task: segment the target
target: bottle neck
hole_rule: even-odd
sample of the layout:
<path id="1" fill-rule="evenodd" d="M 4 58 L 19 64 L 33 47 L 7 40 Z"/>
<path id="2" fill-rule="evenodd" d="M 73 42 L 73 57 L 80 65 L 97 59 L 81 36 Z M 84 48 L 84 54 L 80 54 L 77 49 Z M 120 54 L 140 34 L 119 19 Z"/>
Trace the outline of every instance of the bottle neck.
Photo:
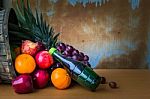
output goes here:
<path id="1" fill-rule="evenodd" d="M 62 56 L 59 52 L 55 51 L 56 52 L 52 52 L 54 53 L 52 54 L 54 58 L 58 60 L 59 62 L 64 61 L 62 62 L 66 61 L 65 57 Z"/>
<path id="2" fill-rule="evenodd" d="M 68 58 L 64 57 L 63 55 L 56 51 L 54 51 L 53 54 L 52 54 L 55 59 L 64 65 L 65 65 L 65 68 L 66 66 L 69 70 L 73 70 L 75 66 L 73 62 Z"/>

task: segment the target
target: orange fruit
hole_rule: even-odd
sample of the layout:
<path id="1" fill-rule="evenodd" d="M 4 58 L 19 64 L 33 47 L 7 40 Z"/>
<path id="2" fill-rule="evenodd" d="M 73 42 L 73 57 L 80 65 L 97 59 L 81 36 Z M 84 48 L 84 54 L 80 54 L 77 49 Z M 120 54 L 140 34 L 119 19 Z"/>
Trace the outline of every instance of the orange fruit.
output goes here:
<path id="1" fill-rule="evenodd" d="M 58 89 L 66 89 L 68 86 L 69 88 L 69 86 L 71 83 L 71 79 L 69 75 L 65 69 L 61 68 L 57 68 L 52 72 L 51 76 L 51 80 L 54 86 Z"/>
<path id="2" fill-rule="evenodd" d="M 26 54 L 20 54 L 20 56 L 19 54 L 15 60 L 15 68 L 18 73 L 23 74 L 28 73 L 26 74 L 31 73 L 35 70 L 36 64 L 34 58 L 30 55 Z"/>

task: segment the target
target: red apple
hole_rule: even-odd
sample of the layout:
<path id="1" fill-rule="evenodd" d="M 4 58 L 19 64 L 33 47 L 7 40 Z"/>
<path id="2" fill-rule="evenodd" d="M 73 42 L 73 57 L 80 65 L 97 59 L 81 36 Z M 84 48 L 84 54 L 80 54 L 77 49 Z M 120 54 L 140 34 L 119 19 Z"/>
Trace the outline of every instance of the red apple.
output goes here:
<path id="1" fill-rule="evenodd" d="M 49 79 L 49 75 L 47 71 L 45 70 L 40 69 L 38 70 L 37 70 L 34 72 L 32 76 L 33 80 L 33 84 L 35 88 L 42 88 L 46 87 L 46 86 L 48 83 Z"/>
<path id="2" fill-rule="evenodd" d="M 39 67 L 39 68 L 44 69 L 46 69 L 50 67 L 53 63 L 53 58 L 49 53 L 48 51 L 41 51 L 37 53 L 35 58 L 36 62 Z"/>
<path id="3" fill-rule="evenodd" d="M 32 77 L 28 75 L 23 74 L 25 75 L 21 75 L 17 77 L 13 80 L 12 81 L 12 86 L 15 92 L 20 94 L 24 94 L 29 93 L 34 91 L 32 79 Z"/>

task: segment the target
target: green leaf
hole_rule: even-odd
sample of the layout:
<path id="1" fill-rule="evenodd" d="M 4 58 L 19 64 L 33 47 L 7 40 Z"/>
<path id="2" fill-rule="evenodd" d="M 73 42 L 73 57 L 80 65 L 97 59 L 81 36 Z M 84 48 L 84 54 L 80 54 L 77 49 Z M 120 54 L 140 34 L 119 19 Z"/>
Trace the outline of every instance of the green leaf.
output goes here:
<path id="1" fill-rule="evenodd" d="M 24 5 L 24 0 L 20 0 L 20 5 L 22 10 L 22 14 L 24 12 L 25 4 Z"/>
<path id="2" fill-rule="evenodd" d="M 21 39 L 27 39 L 31 40 L 33 38 L 21 32 L 11 31 L 9 31 L 9 35 L 10 34 Z"/>
<path id="3" fill-rule="evenodd" d="M 41 25 L 40 19 L 38 13 L 36 9 L 36 15 L 37 25 L 36 25 L 39 29 L 42 34 L 42 31 L 40 27 Z"/>
<path id="4" fill-rule="evenodd" d="M 43 25 L 44 34 L 47 34 L 47 29 L 46 31 L 47 27 L 46 21 L 44 21 L 44 27 Z"/>
<path id="5" fill-rule="evenodd" d="M 59 35 L 61 34 L 59 33 L 58 33 L 52 38 L 55 40 L 57 40 Z"/>
<path id="6" fill-rule="evenodd" d="M 29 0 L 27 0 L 27 8 L 29 13 L 32 14 L 32 11 L 30 5 Z"/>
<path id="7" fill-rule="evenodd" d="M 41 20 L 40 24 L 41 32 L 44 33 L 44 29 L 43 31 L 44 27 L 43 18 L 42 12 L 40 15 L 40 22 Z"/>
<path id="8" fill-rule="evenodd" d="M 31 19 L 28 13 L 26 8 L 24 8 L 24 14 L 26 21 L 27 24 L 28 22 L 28 26 L 26 23 L 27 26 L 25 27 L 29 27 L 27 28 L 32 29 L 32 24 Z"/>
<path id="9" fill-rule="evenodd" d="M 27 11 L 30 17 L 30 22 L 31 20 L 32 25 L 36 24 L 36 20 L 32 12 L 30 5 L 29 0 L 27 0 Z"/>
<path id="10" fill-rule="evenodd" d="M 21 24 L 25 23 L 25 19 L 20 7 L 19 6 L 18 2 L 17 1 L 16 8 L 16 14 L 18 19 Z"/>
<path id="11" fill-rule="evenodd" d="M 33 34 L 32 32 L 28 30 L 23 28 L 24 27 L 19 27 L 19 26 L 15 24 L 10 23 L 8 24 L 9 28 L 9 32 L 11 29 L 11 31 L 20 32 L 24 34 L 24 35 L 31 36 L 32 38 Z"/>

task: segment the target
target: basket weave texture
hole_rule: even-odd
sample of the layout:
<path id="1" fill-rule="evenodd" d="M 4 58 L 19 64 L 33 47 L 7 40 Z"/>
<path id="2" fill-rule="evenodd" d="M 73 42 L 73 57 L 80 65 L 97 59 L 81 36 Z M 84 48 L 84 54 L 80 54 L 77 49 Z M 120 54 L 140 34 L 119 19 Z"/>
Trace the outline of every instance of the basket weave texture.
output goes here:
<path id="1" fill-rule="evenodd" d="M 11 80 L 14 79 L 12 78 L 16 76 L 15 71 L 13 67 L 13 63 L 11 58 L 11 54 L 9 42 L 8 27 L 9 22 L 9 18 L 12 12 L 14 15 L 14 11 L 11 7 L 11 9 L 4 9 L 0 10 L 0 77 L 2 81 L 2 83 L 11 83 Z M 11 17 L 10 19 L 12 19 Z"/>

